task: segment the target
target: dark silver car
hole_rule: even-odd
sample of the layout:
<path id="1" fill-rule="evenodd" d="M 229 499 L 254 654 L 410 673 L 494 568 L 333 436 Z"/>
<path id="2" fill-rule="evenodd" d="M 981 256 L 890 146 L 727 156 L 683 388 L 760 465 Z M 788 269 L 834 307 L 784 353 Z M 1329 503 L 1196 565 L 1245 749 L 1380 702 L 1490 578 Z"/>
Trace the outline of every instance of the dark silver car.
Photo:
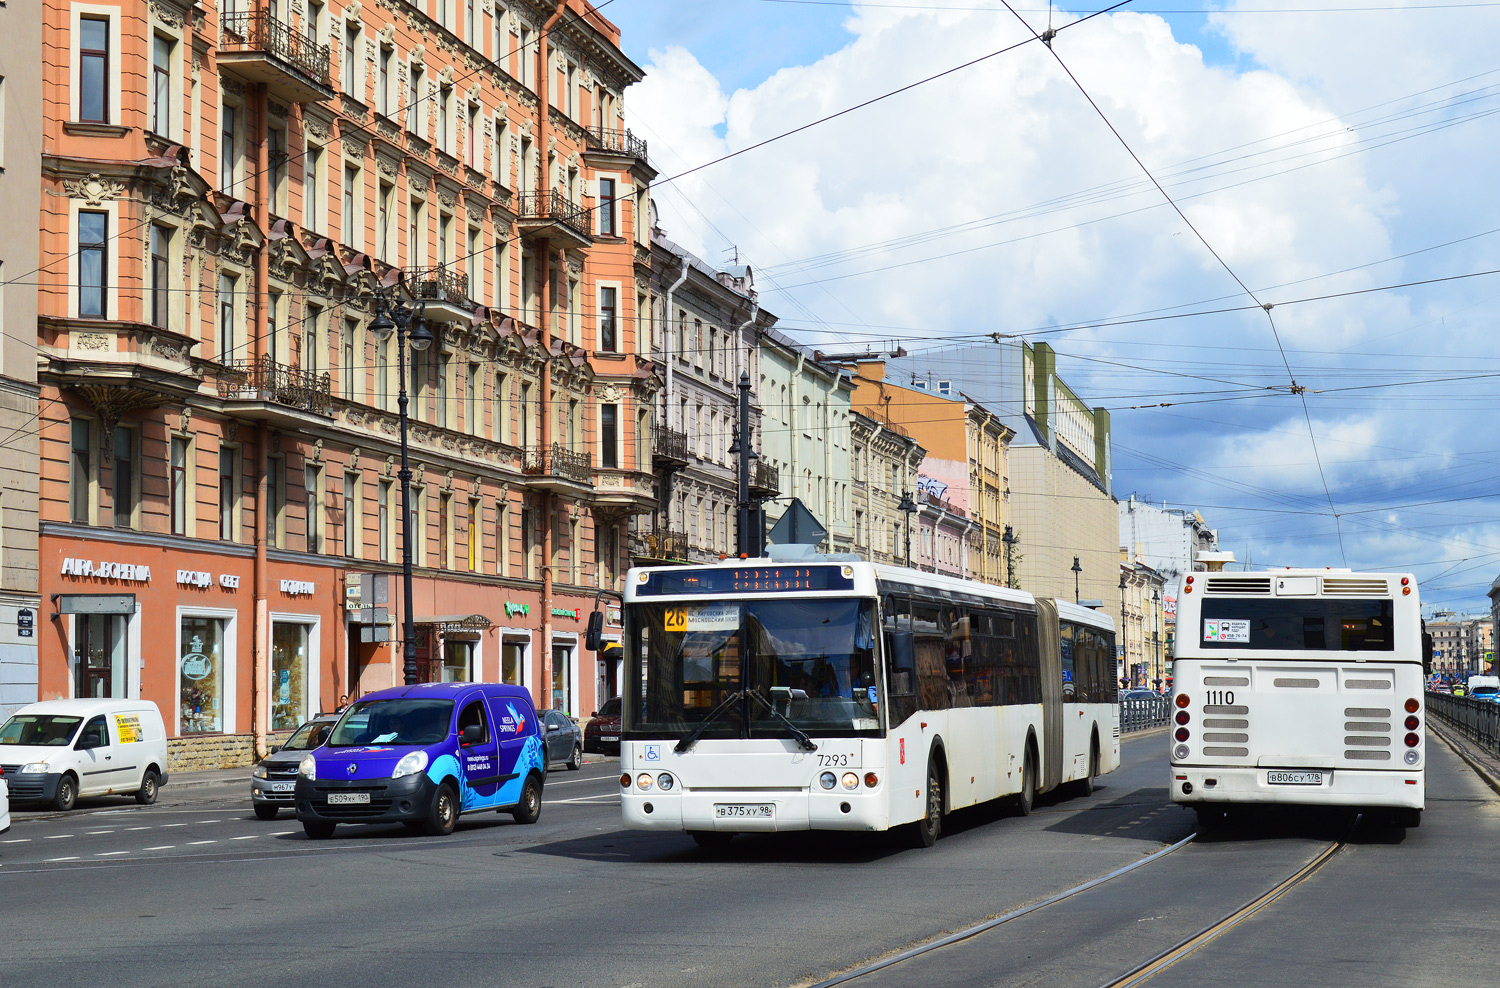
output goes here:
<path id="1" fill-rule="evenodd" d="M 556 710 L 541 711 L 547 763 L 565 763 L 569 770 L 578 770 L 583 763 L 583 739 L 582 732 L 576 723 L 566 715 Z"/>
<path id="2" fill-rule="evenodd" d="M 281 808 L 295 809 L 295 787 L 299 763 L 307 752 L 324 744 L 340 715 L 330 713 L 318 715 L 299 727 L 282 747 L 272 747 L 272 753 L 255 766 L 252 772 L 252 801 L 256 817 L 265 820 L 274 819 Z"/>

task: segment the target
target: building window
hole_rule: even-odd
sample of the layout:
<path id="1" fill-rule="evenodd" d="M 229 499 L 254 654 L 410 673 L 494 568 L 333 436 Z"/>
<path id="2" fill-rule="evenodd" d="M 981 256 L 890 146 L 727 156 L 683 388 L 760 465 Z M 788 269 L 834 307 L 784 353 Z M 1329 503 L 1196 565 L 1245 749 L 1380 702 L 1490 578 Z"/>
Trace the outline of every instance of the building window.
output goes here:
<path id="1" fill-rule="evenodd" d="M 79 277 L 78 296 L 79 316 L 83 318 L 107 318 L 106 296 L 109 276 L 106 249 L 108 234 L 108 213 L 94 211 L 80 211 L 78 215 L 78 263 Z"/>
<path id="2" fill-rule="evenodd" d="M 268 187 L 271 212 L 276 215 L 283 214 L 285 207 L 285 199 L 283 181 L 285 177 L 285 165 L 287 160 L 285 135 L 281 128 L 269 127 L 266 132 L 269 179 Z"/>
<path id="3" fill-rule="evenodd" d="M 305 517 L 306 551 L 319 554 L 323 551 L 321 505 L 322 467 L 316 464 L 306 464 L 304 470 Z"/>
<path id="4" fill-rule="evenodd" d="M 308 693 L 311 635 L 315 626 L 304 622 L 272 621 L 270 684 L 271 708 L 271 730 L 276 731 L 293 730 L 307 719 L 309 714 Z"/>
<path id="5" fill-rule="evenodd" d="M 614 469 L 619 467 L 618 440 L 618 404 L 602 404 L 599 409 L 600 413 L 600 437 L 601 467 Z"/>
<path id="6" fill-rule="evenodd" d="M 116 426 L 113 436 L 113 503 L 114 525 L 120 528 L 133 528 L 135 513 L 136 433 L 126 426 Z"/>
<path id="7" fill-rule="evenodd" d="M 599 299 L 599 347 L 601 351 L 614 352 L 618 351 L 617 326 L 617 302 L 618 290 L 613 287 L 601 287 Z"/>
<path id="8" fill-rule="evenodd" d="M 446 428 L 448 424 L 448 411 L 447 407 L 448 391 L 449 357 L 445 354 L 439 354 L 437 358 L 436 393 L 435 397 L 436 411 L 436 424 L 440 427 Z"/>
<path id="9" fill-rule="evenodd" d="M 228 274 L 221 274 L 219 282 L 218 315 L 218 328 L 220 347 L 220 362 L 225 363 L 232 358 L 236 347 L 234 328 L 235 320 L 235 292 L 238 279 Z"/>
<path id="10" fill-rule="evenodd" d="M 439 553 L 438 562 L 439 568 L 447 569 L 452 568 L 453 498 L 451 492 L 440 492 L 439 503 Z"/>
<path id="11" fill-rule="evenodd" d="M 420 100 L 423 76 L 423 67 L 414 63 L 409 69 L 410 81 L 407 104 L 407 118 L 406 125 L 408 132 L 419 137 L 425 137 L 424 103 Z"/>
<path id="12" fill-rule="evenodd" d="M 478 156 L 479 136 L 479 107 L 470 107 L 467 124 L 466 136 L 467 140 L 466 149 L 466 164 L 471 168 L 477 169 L 479 165 Z"/>
<path id="13" fill-rule="evenodd" d="M 71 422 L 70 496 L 72 522 L 89 525 L 91 519 L 92 487 L 93 480 L 92 465 L 92 421 L 75 417 Z"/>
<path id="14" fill-rule="evenodd" d="M 190 496 L 189 475 L 190 439 L 183 436 L 172 436 L 170 440 L 170 477 L 169 482 L 171 526 L 174 535 L 188 535 Z"/>
<path id="15" fill-rule="evenodd" d="M 356 370 L 357 339 L 359 332 L 359 322 L 352 319 L 346 319 L 343 333 L 341 369 L 344 396 L 352 400 L 355 396 L 357 379 Z"/>
<path id="16" fill-rule="evenodd" d="M 525 673 L 525 657 L 529 642 L 522 640 L 507 640 L 502 641 L 501 668 L 501 682 L 513 685 L 522 685 Z"/>
<path id="17" fill-rule="evenodd" d="M 155 34 L 153 38 L 152 93 L 152 130 L 159 135 L 168 135 L 170 131 L 171 63 L 174 42 L 167 38 Z"/>
<path id="18" fill-rule="evenodd" d="M 345 30 L 343 58 L 343 92 L 358 101 L 363 102 L 363 94 L 358 87 L 357 70 L 358 29 L 357 24 L 346 24 Z"/>
<path id="19" fill-rule="evenodd" d="M 500 576 L 509 576 L 509 533 L 508 529 L 509 519 L 508 502 L 504 499 L 496 499 L 496 574 Z"/>
<path id="20" fill-rule="evenodd" d="M 151 324 L 160 328 L 167 328 L 169 315 L 169 247 L 172 229 L 154 223 L 151 228 L 150 254 L 151 274 Z"/>
<path id="21" fill-rule="evenodd" d="M 377 111 L 381 116 L 390 117 L 391 106 L 390 96 L 391 70 L 391 62 L 394 54 L 392 48 L 381 45 L 378 56 L 377 103 Z"/>
<path id="22" fill-rule="evenodd" d="M 480 424 L 478 420 L 479 410 L 478 396 L 479 384 L 479 364 L 470 362 L 467 366 L 467 372 L 465 390 L 465 420 L 462 427 L 470 434 L 477 435 L 481 434 Z"/>
<path id="23" fill-rule="evenodd" d="M 477 228 L 470 228 L 468 237 L 467 252 L 465 261 L 468 293 L 470 297 L 477 298 L 482 297 L 482 286 L 479 273 L 479 262 L 481 254 L 480 245 L 481 231 Z"/>
<path id="24" fill-rule="evenodd" d="M 379 489 L 378 524 L 379 553 L 382 560 L 389 560 L 392 554 L 393 538 L 391 521 L 395 513 L 393 508 L 394 484 L 388 480 L 381 480 Z"/>
<path id="25" fill-rule="evenodd" d="M 110 110 L 108 92 L 110 70 L 109 65 L 110 52 L 109 47 L 110 21 L 106 18 L 89 16 L 80 18 L 79 53 L 80 60 L 79 81 L 79 120 L 85 122 L 108 123 Z"/>
<path id="26" fill-rule="evenodd" d="M 390 354 L 393 343 L 392 338 L 382 339 L 377 339 L 375 346 L 376 354 L 376 360 L 375 373 L 377 393 L 377 406 L 388 411 L 390 404 L 390 389 L 389 385 L 390 365 Z"/>
<path id="27" fill-rule="evenodd" d="M 495 440 L 503 443 L 508 441 L 509 389 L 507 375 L 502 372 L 496 372 L 494 392 L 492 399 L 492 435 Z"/>
<path id="28" fill-rule="evenodd" d="M 220 189 L 226 192 L 231 192 L 235 184 L 236 107 L 225 105 L 221 109 L 221 132 L 219 149 L 220 167 Z"/>
<path id="29" fill-rule="evenodd" d="M 467 536 L 467 563 L 469 572 L 478 572 L 480 563 L 481 502 L 476 498 L 471 498 L 468 503 Z"/>
<path id="30" fill-rule="evenodd" d="M 304 226 L 311 230 L 319 230 L 323 229 L 321 204 L 319 196 L 319 175 L 322 165 L 322 149 L 309 144 L 306 151 L 304 163 L 303 218 Z"/>
<path id="31" fill-rule="evenodd" d="M 616 236 L 615 214 L 616 184 L 614 179 L 600 178 L 599 183 L 599 195 L 598 214 L 599 234 L 603 236 Z"/>
<path id="32" fill-rule="evenodd" d="M 279 351 L 280 343 L 278 332 L 278 323 L 282 293 L 273 290 L 269 293 L 267 308 L 267 353 L 273 362 L 283 362 Z"/>
<path id="33" fill-rule="evenodd" d="M 305 308 L 305 323 L 303 332 L 302 369 L 309 374 L 318 374 L 323 347 L 322 342 L 323 338 L 320 322 L 324 311 L 322 307 L 308 302 Z"/>
<path id="34" fill-rule="evenodd" d="M 74 696 L 81 698 L 124 698 L 126 694 L 126 618 L 122 615 L 90 614 L 74 616 Z"/>
<path id="35" fill-rule="evenodd" d="M 394 219 L 391 207 L 394 193 L 394 184 L 380 183 L 377 199 L 377 235 L 378 239 L 377 250 L 379 257 L 387 262 L 391 260 L 390 242 L 391 236 L 391 225 Z"/>
<path id="36" fill-rule="evenodd" d="M 411 553 L 412 553 L 414 565 L 426 567 L 427 563 L 427 541 L 425 487 L 411 486 L 409 506 Z"/>
<path id="37" fill-rule="evenodd" d="M 181 618 L 179 674 L 180 719 L 179 732 L 183 734 L 221 733 L 224 727 L 224 700 L 226 695 L 224 682 L 225 652 L 227 642 L 226 619 L 185 615 Z"/>
<path id="38" fill-rule="evenodd" d="M 344 171 L 342 220 L 341 225 L 341 238 L 346 245 L 355 246 L 356 224 L 355 192 L 360 170 L 355 167 L 346 165 Z"/>
<path id="39" fill-rule="evenodd" d="M 239 496 L 237 469 L 238 449 L 231 447 L 221 447 L 219 457 L 219 538 L 224 541 L 234 541 L 236 532 L 235 517 Z"/>
<path id="40" fill-rule="evenodd" d="M 267 457 L 264 481 L 267 489 L 266 500 L 267 516 L 265 524 L 267 541 L 268 545 L 279 547 L 281 543 L 281 533 L 283 529 L 282 464 L 281 457 Z"/>

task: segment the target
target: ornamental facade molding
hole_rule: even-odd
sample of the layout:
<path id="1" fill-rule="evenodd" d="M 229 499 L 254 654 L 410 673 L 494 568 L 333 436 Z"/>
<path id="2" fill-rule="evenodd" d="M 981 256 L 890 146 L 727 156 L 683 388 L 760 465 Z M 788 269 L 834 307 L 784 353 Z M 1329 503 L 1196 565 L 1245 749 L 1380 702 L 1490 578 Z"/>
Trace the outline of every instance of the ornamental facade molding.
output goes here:
<path id="1" fill-rule="evenodd" d="M 74 180 L 64 180 L 63 185 L 68 198 L 84 200 L 87 205 L 100 205 L 104 202 L 118 199 L 125 191 L 125 183 L 103 178 L 99 172 L 93 172 L 80 179 Z"/>

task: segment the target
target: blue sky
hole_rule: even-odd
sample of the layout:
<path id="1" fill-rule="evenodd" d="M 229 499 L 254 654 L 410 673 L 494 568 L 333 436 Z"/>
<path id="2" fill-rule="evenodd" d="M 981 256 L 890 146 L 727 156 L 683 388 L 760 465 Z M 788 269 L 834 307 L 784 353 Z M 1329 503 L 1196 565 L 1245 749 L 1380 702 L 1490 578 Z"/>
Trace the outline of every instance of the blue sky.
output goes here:
<path id="1" fill-rule="evenodd" d="M 1009 13 L 984 0 L 900 0 L 834 5 L 743 0 L 617 0 L 605 9 L 649 77 L 627 94 L 627 111 L 664 177 L 769 139 L 774 142 L 652 191 L 668 235 L 715 261 L 734 248 L 755 267 L 762 301 L 788 330 L 811 340 L 935 349 L 1001 332 L 1050 341 L 1073 388 L 1114 414 L 1115 489 L 1202 510 L 1228 547 L 1260 564 L 1411 568 L 1424 583 L 1424 600 L 1467 610 L 1488 609 L 1484 593 L 1500 567 L 1500 488 L 1494 478 L 1500 423 L 1486 413 L 1500 400 L 1500 351 L 1493 345 L 1500 298 L 1500 270 L 1500 204 L 1490 179 L 1500 140 L 1492 119 L 1500 113 L 1500 4 L 1401 8 L 1387 0 L 1237 0 L 1219 14 L 1150 12 L 1197 5 L 1159 0 L 1087 21 L 1059 12 L 1055 57 L 1035 42 L 783 140 L 777 134 L 1029 37 Z M 1182 210 L 1180 217 L 1110 130 L 1111 125 Z M 1058 63 L 1060 58 L 1110 123 L 1106 125 Z M 1273 310 L 1251 307 L 1240 280 Z M 1033 1 L 1027 22 L 1046 24 Z"/>

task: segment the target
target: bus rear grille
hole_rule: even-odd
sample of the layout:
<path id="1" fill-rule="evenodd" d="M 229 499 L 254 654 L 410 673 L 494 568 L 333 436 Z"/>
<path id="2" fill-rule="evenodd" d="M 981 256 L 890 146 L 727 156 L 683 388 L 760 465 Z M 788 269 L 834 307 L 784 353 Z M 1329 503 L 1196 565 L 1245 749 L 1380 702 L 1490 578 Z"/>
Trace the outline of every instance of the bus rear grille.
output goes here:
<path id="1" fill-rule="evenodd" d="M 1220 576 L 1207 578 L 1205 586 L 1205 594 L 1232 594 L 1236 595 L 1271 594 L 1271 578 L 1235 577 Z"/>
<path id="2" fill-rule="evenodd" d="M 1316 689 L 1320 685 L 1319 680 L 1315 679 L 1297 678 L 1275 678 L 1273 681 L 1274 686 L 1278 688 L 1311 688 Z"/>
<path id="3" fill-rule="evenodd" d="M 1244 757 L 1248 757 L 1249 753 L 1248 748 L 1243 747 L 1204 746 L 1203 750 L 1204 754 L 1210 756 Z"/>
<path id="4" fill-rule="evenodd" d="M 1391 715 L 1391 710 L 1387 708 L 1365 708 L 1352 707 L 1344 709 L 1344 714 L 1347 717 L 1358 718 L 1389 718 Z"/>
<path id="5" fill-rule="evenodd" d="M 1344 730 L 1352 732 L 1373 732 L 1390 733 L 1390 726 L 1385 723 L 1370 721 L 1347 721 L 1344 726 Z"/>
<path id="6" fill-rule="evenodd" d="M 1323 594 L 1328 595 L 1388 595 L 1389 589 L 1386 580 L 1374 579 L 1323 577 Z"/>
<path id="7" fill-rule="evenodd" d="M 1209 729 L 1244 729 L 1248 728 L 1248 720 L 1235 718 L 1206 718 L 1203 722 L 1203 727 Z"/>
<path id="8" fill-rule="evenodd" d="M 1214 686 L 1243 687 L 1250 685 L 1248 677 L 1221 676 L 1205 676 L 1203 682 L 1205 686 Z"/>
<path id="9" fill-rule="evenodd" d="M 1349 689 L 1364 690 L 1388 690 L 1392 688 L 1392 681 L 1380 680 L 1361 680 L 1351 679 L 1345 681 L 1345 687 Z"/>
<path id="10" fill-rule="evenodd" d="M 1352 747 L 1390 747 L 1391 739 L 1387 737 L 1364 735 L 1351 735 L 1344 738 L 1345 744 Z"/>
<path id="11" fill-rule="evenodd" d="M 1249 739 L 1247 733 L 1214 733 L 1206 733 L 1202 736 L 1206 742 L 1225 743 L 1247 743 Z"/>
<path id="12" fill-rule="evenodd" d="M 1376 761 L 1374 760 L 1386 761 L 1390 760 L 1391 754 L 1389 751 L 1377 750 L 1348 750 L 1344 752 L 1344 757 L 1349 760 L 1365 760 Z"/>
<path id="13" fill-rule="evenodd" d="M 1203 714 L 1244 715 L 1248 715 L 1248 707 L 1240 704 L 1231 705 L 1217 704 L 1208 704 L 1203 707 Z"/>

